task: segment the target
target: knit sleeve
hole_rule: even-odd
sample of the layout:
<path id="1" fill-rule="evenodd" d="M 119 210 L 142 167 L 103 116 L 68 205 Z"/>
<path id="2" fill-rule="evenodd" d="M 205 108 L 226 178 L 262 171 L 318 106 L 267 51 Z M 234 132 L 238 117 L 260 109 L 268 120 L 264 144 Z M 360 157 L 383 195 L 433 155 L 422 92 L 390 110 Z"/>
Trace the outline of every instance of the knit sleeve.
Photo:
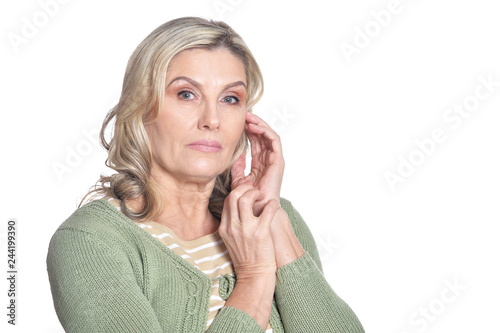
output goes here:
<path id="1" fill-rule="evenodd" d="M 263 333 L 265 332 L 258 324 L 255 319 L 245 312 L 235 308 L 226 306 L 221 309 L 217 315 L 209 328 L 206 332 L 209 333 L 225 333 L 229 332 L 234 333 Z"/>
<path id="2" fill-rule="evenodd" d="M 288 213 L 290 221 L 296 235 L 306 252 L 302 257 L 280 268 L 277 273 L 277 280 L 275 292 L 275 297 L 284 328 L 286 333 L 328 332 L 357 333 L 365 332 L 357 317 L 350 307 L 336 294 L 323 276 L 318 251 L 311 232 L 300 215 L 288 200 L 282 199 L 281 203 L 284 210 Z"/>
<path id="3" fill-rule="evenodd" d="M 131 267 L 125 254 L 120 253 L 109 246 L 96 235 L 85 231 L 74 229 L 57 230 L 51 240 L 47 260 L 47 268 L 56 312 L 60 321 L 66 332 L 149 332 L 158 333 L 162 332 L 160 325 L 152 308 L 136 281 Z"/>

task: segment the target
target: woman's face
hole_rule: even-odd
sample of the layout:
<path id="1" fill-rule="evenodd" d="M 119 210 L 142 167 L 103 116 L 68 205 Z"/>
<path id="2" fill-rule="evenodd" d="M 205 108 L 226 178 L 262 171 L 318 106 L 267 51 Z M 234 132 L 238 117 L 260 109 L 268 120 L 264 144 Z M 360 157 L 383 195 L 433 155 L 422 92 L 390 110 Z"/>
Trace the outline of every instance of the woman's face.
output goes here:
<path id="1" fill-rule="evenodd" d="M 200 48 L 182 51 L 171 60 L 167 73 L 164 102 L 156 121 L 145 126 L 152 147 L 153 161 L 153 174 L 157 176 L 168 175 L 182 181 L 209 182 L 227 168 L 244 129 L 246 109 L 247 85 L 244 63 L 225 49 L 209 50 Z"/>

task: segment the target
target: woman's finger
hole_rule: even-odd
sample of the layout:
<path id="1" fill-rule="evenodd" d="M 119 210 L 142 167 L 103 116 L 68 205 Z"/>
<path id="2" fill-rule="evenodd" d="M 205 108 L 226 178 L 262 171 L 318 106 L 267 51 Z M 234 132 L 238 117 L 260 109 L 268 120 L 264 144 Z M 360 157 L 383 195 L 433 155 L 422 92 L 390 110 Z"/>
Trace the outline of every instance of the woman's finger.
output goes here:
<path id="1" fill-rule="evenodd" d="M 270 125 L 261 118 L 251 113 L 247 113 L 247 115 L 246 119 L 248 124 L 259 126 L 259 127 L 268 129 L 270 132 L 279 137 L 278 135 Z"/>
<path id="2" fill-rule="evenodd" d="M 263 119 L 256 115 L 252 113 L 248 112 L 247 112 L 246 116 L 246 120 L 251 123 L 257 124 L 264 125 L 268 127 L 270 127 Z"/>
<path id="3" fill-rule="evenodd" d="M 241 153 L 241 154 L 232 166 L 231 171 L 231 178 L 232 176 L 231 187 L 232 189 L 236 188 L 239 185 L 245 182 L 245 175 L 244 175 L 246 164 L 246 157 L 244 153 Z"/>
<path id="4" fill-rule="evenodd" d="M 249 123 L 247 127 L 248 129 L 247 134 L 252 144 L 252 137 L 254 141 L 260 137 L 262 137 L 267 140 L 263 140 L 265 146 L 273 151 L 281 151 L 281 141 L 279 135 L 273 130 L 269 127 L 264 126 L 251 123 Z"/>
<path id="5" fill-rule="evenodd" d="M 229 221 L 230 221 L 231 217 L 231 210 L 228 208 L 229 204 L 227 198 L 226 199 L 221 215 L 221 221 L 219 227 L 219 229 L 227 230 Z"/>
<path id="6" fill-rule="evenodd" d="M 229 195 L 227 196 L 225 201 L 223 210 L 229 207 L 229 217 L 231 221 L 240 221 L 239 206 L 238 202 L 241 196 L 248 191 L 256 189 L 254 187 L 248 184 L 242 184 L 237 187 L 231 191 Z"/>
<path id="7" fill-rule="evenodd" d="M 262 149 L 260 142 L 261 140 L 259 135 L 252 132 L 250 130 L 248 127 L 249 124 L 247 122 L 245 125 L 245 131 L 247 134 L 247 138 L 248 136 L 251 146 L 251 152 L 252 156 L 259 153 Z"/>
<path id="8" fill-rule="evenodd" d="M 262 194 L 258 189 L 254 189 L 246 192 L 239 198 L 238 203 L 240 221 L 243 223 L 249 223 L 255 220 L 256 217 L 253 214 L 253 207 L 255 202 L 258 198 L 262 196 Z"/>
<path id="9" fill-rule="evenodd" d="M 271 139 L 266 138 L 267 131 L 264 131 L 262 135 L 248 135 L 251 145 L 252 167 L 254 166 L 254 161 L 258 160 L 261 161 L 267 161 L 267 164 L 276 163 L 280 163 L 283 159 L 283 155 L 282 150 L 281 141 L 278 135 L 277 135 Z M 270 134 L 271 137 L 274 134 Z"/>
<path id="10" fill-rule="evenodd" d="M 267 128 L 276 133 L 268 123 L 266 122 L 261 118 L 253 114 L 248 112 L 247 115 L 246 119 L 246 123 L 256 125 L 265 128 Z"/>
<path id="11" fill-rule="evenodd" d="M 271 199 L 265 206 L 259 218 L 260 222 L 263 223 L 263 227 L 270 227 L 270 225 L 276 213 L 280 207 L 280 205 L 279 201 L 275 199 Z"/>

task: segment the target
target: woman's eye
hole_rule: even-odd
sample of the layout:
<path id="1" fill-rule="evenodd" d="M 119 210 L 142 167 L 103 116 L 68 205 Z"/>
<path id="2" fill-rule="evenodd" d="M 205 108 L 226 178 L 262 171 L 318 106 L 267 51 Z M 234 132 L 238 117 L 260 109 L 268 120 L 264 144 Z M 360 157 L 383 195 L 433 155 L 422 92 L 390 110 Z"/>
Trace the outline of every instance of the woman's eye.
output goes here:
<path id="1" fill-rule="evenodd" d="M 194 99 L 194 94 L 192 92 L 186 91 L 182 91 L 178 93 L 178 96 L 184 100 L 190 100 Z"/>
<path id="2" fill-rule="evenodd" d="M 223 100 L 225 103 L 232 104 L 236 104 L 240 101 L 239 100 L 237 97 L 233 96 L 226 96 L 228 97 L 224 97 Z"/>

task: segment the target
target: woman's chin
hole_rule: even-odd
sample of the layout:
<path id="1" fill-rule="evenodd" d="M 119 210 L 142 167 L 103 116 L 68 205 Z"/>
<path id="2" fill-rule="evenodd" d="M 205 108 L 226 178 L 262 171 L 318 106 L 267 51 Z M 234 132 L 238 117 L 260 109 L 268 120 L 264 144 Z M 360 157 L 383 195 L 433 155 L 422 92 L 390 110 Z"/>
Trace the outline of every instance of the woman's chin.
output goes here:
<path id="1" fill-rule="evenodd" d="M 218 162 L 216 166 L 212 163 L 197 163 L 189 166 L 180 170 L 184 176 L 192 179 L 203 180 L 209 182 L 216 178 L 220 174 L 225 170 Z"/>

